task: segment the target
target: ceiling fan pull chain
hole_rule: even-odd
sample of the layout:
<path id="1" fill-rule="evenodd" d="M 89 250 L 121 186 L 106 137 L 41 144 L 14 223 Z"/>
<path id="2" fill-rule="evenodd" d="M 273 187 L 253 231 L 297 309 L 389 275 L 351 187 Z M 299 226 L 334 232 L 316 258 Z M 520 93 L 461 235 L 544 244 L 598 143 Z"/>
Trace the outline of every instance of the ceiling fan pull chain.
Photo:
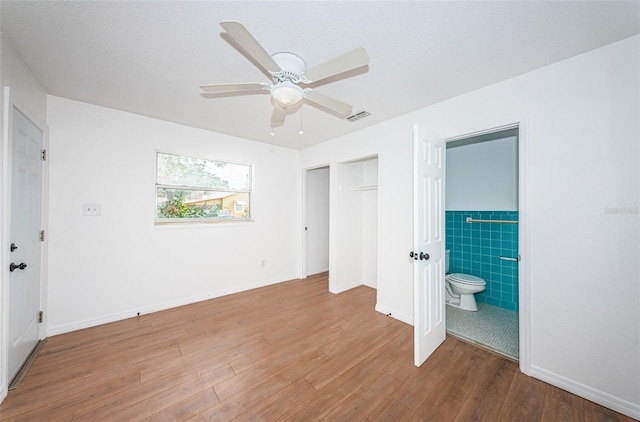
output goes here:
<path id="1" fill-rule="evenodd" d="M 300 109 L 300 125 L 299 134 L 302 135 L 304 134 L 303 129 L 303 106 L 301 106 Z"/>

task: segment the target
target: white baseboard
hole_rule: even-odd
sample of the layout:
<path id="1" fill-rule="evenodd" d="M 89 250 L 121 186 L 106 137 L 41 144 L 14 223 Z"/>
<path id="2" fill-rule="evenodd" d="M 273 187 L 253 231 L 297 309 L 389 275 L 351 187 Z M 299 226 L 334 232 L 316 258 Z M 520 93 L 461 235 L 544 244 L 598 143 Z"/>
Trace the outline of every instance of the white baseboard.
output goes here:
<path id="1" fill-rule="evenodd" d="M 330 285 L 329 291 L 332 293 L 337 294 L 338 294 L 349 290 L 358 287 L 362 285 L 362 283 L 357 282 L 359 283 L 354 283 L 343 286 L 340 286 L 340 287 L 336 289 L 332 289 Z"/>
<path id="2" fill-rule="evenodd" d="M 640 420 L 640 405 L 632 403 L 575 381 L 544 369 L 531 365 L 531 376 L 591 401 L 635 419 Z"/>
<path id="3" fill-rule="evenodd" d="M 397 313 L 391 310 L 391 309 L 379 304 L 376 304 L 375 309 L 378 312 L 382 313 L 386 315 L 413 326 L 413 317 L 401 313 Z"/>
<path id="4" fill-rule="evenodd" d="M 317 269 L 310 270 L 308 271 L 307 276 L 309 276 L 322 273 L 327 272 L 329 271 L 329 267 L 326 267 Z"/>
<path id="5" fill-rule="evenodd" d="M 75 322 L 47 327 L 47 336 L 52 336 L 91 327 L 122 320 L 137 316 L 138 312 L 142 315 L 160 311 L 232 294 L 291 280 L 299 278 L 295 275 L 266 280 L 254 283 L 237 286 L 230 288 L 168 302 L 135 309 Z"/>
<path id="6" fill-rule="evenodd" d="M 377 289 L 377 282 L 375 281 L 363 281 L 362 284 L 368 287 L 375 289 Z"/>

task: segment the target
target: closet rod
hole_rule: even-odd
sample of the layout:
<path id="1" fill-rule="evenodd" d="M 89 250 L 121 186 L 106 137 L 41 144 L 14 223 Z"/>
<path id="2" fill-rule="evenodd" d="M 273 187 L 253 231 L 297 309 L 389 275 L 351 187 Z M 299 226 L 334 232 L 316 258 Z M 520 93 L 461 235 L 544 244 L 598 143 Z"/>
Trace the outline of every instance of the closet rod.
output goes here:
<path id="1" fill-rule="evenodd" d="M 474 219 L 470 218 L 472 217 L 467 217 L 466 220 L 467 223 L 491 223 L 512 224 L 518 224 L 518 220 L 494 220 Z"/>

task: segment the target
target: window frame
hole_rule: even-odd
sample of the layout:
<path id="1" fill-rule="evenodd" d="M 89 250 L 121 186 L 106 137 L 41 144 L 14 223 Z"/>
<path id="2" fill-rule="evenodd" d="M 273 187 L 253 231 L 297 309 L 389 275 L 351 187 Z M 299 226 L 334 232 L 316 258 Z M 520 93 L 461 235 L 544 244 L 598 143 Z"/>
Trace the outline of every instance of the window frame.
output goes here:
<path id="1" fill-rule="evenodd" d="M 221 224 L 254 222 L 253 213 L 254 166 L 251 164 L 218 160 L 202 157 L 198 157 L 170 152 L 156 150 L 155 156 L 154 199 L 155 197 L 154 218 L 154 225 L 161 225 L 207 224 Z M 247 189 L 237 189 L 205 187 L 192 185 L 159 183 L 159 157 L 161 154 L 198 160 L 243 166 L 248 167 L 249 174 L 248 181 L 249 185 Z M 232 218 L 224 217 L 196 217 L 176 218 L 158 217 L 158 189 L 169 189 L 191 191 L 199 191 L 238 194 L 247 194 L 248 198 L 245 202 L 244 209 L 250 214 L 246 217 L 236 217 Z M 231 207 L 235 209 L 235 205 L 236 199 Z"/>

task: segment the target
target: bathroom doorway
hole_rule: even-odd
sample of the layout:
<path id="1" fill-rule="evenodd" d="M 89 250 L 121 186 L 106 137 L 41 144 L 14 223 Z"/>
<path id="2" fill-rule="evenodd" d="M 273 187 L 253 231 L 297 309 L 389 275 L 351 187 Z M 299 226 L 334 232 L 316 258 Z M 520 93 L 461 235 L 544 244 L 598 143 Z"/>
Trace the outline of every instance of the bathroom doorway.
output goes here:
<path id="1" fill-rule="evenodd" d="M 447 141 L 446 146 L 445 208 L 446 248 L 449 252 L 449 273 L 466 274 L 483 279 L 486 284 L 484 290 L 474 295 L 478 310 L 474 312 L 455 307 L 455 297 L 446 308 L 447 333 L 489 349 L 515 360 L 519 360 L 519 284 L 518 280 L 519 248 L 519 178 L 518 127 L 507 129 L 475 136 Z"/>

